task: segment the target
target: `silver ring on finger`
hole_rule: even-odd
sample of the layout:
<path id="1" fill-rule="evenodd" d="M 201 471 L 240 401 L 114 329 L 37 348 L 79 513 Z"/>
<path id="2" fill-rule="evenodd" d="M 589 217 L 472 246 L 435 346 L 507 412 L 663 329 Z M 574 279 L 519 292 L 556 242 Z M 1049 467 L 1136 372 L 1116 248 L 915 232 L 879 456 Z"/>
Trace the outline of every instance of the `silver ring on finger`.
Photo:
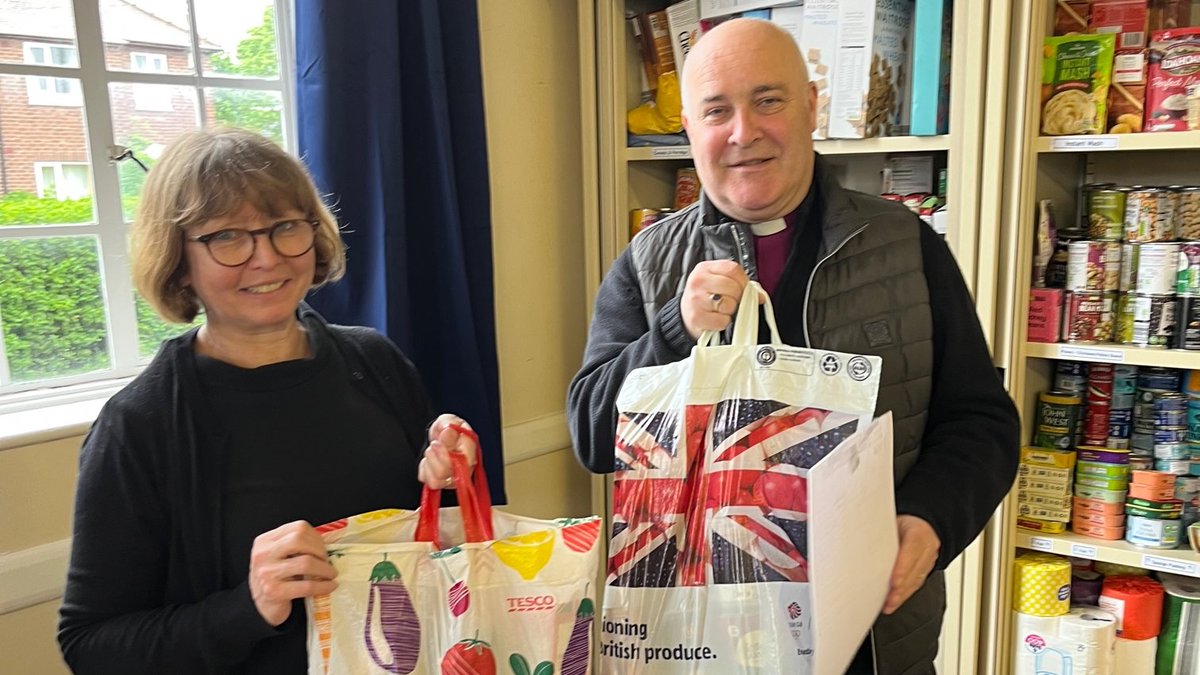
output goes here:
<path id="1" fill-rule="evenodd" d="M 715 293 L 710 296 L 712 304 L 712 311 L 720 314 L 720 309 L 723 299 L 723 295 Z"/>

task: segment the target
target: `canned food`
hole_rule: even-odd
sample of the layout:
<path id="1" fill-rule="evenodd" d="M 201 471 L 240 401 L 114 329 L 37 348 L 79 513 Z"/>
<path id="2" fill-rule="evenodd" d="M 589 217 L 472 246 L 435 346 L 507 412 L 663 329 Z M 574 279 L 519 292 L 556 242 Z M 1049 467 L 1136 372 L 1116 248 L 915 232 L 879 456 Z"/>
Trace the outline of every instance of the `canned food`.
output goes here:
<path id="1" fill-rule="evenodd" d="M 630 224 L 629 235 L 631 239 L 640 231 L 652 225 L 670 213 L 670 209 L 662 209 L 641 208 L 630 211 Z"/>
<path id="2" fill-rule="evenodd" d="M 1190 455 L 1188 443 L 1169 443 L 1167 444 L 1156 444 L 1154 448 L 1154 456 L 1156 460 L 1160 459 L 1167 460 L 1188 460 L 1190 463 Z"/>
<path id="3" fill-rule="evenodd" d="M 1120 241 L 1124 234 L 1124 218 L 1128 188 L 1123 188 L 1107 186 L 1098 186 L 1088 193 L 1088 236 L 1093 239 L 1112 241 Z"/>
<path id="4" fill-rule="evenodd" d="M 1137 366 L 1123 365 L 1114 365 L 1113 374 L 1113 399 L 1111 407 L 1115 410 L 1127 410 L 1132 409 L 1136 394 Z"/>
<path id="5" fill-rule="evenodd" d="M 1074 445 L 1082 397 L 1066 392 L 1048 391 L 1040 393 L 1037 409 L 1037 423 L 1034 444 L 1041 447 L 1068 449 Z"/>
<path id="6" fill-rule="evenodd" d="M 1117 290 L 1120 278 L 1121 244 L 1114 242 L 1082 240 L 1070 243 L 1068 253 L 1067 278 L 1067 289 L 1073 291 L 1103 291 L 1112 292 Z M 1172 283 L 1174 280 L 1174 271 L 1175 259 L 1172 258 Z"/>
<path id="7" fill-rule="evenodd" d="M 1187 502 L 1200 496 L 1200 479 L 1189 477 L 1176 477 L 1175 498 Z"/>
<path id="8" fill-rule="evenodd" d="M 1156 458 L 1154 462 L 1154 470 L 1172 474 L 1178 476 L 1189 475 L 1192 462 L 1188 459 L 1158 459 Z"/>
<path id="9" fill-rule="evenodd" d="M 1082 395 L 1086 392 L 1087 387 L 1089 364 L 1085 362 L 1059 360 L 1056 364 L 1056 369 L 1054 383 L 1054 390 Z"/>
<path id="10" fill-rule="evenodd" d="M 1126 448 L 1132 431 L 1132 424 L 1133 414 L 1131 409 L 1109 409 L 1109 430 L 1108 432 L 1109 440 L 1108 444 L 1112 447 L 1112 440 L 1117 439 L 1124 441 Z"/>
<path id="11" fill-rule="evenodd" d="M 1137 516 L 1127 516 L 1125 538 L 1130 543 L 1143 548 L 1164 549 L 1172 549 L 1178 546 L 1180 533 L 1182 529 L 1180 519 L 1156 519 Z"/>
<path id="12" fill-rule="evenodd" d="M 1172 346 L 1175 339 L 1176 326 L 1175 319 L 1175 299 L 1173 295 L 1145 295 L 1125 294 L 1121 298 L 1117 324 L 1117 341 L 1124 344 L 1142 347 L 1163 348 Z"/>
<path id="13" fill-rule="evenodd" d="M 1189 241 L 1178 245 L 1177 268 L 1176 274 L 1175 291 L 1182 295 L 1200 295 L 1200 241 Z"/>
<path id="14" fill-rule="evenodd" d="M 1127 195 L 1124 222 L 1125 239 L 1129 242 L 1145 242 L 1168 241 L 1175 239 L 1174 215 L 1176 200 L 1175 193 L 1159 188 L 1146 188 L 1130 191 Z"/>
<path id="15" fill-rule="evenodd" d="M 1176 213 L 1177 237 L 1186 240 L 1200 239 L 1200 186 L 1188 186 L 1182 188 L 1178 193 L 1178 205 Z"/>
<path id="16" fill-rule="evenodd" d="M 1067 297 L 1065 319 L 1065 337 L 1067 342 L 1081 343 L 1110 342 L 1113 336 L 1115 294 L 1088 292 L 1068 292 Z"/>
<path id="17" fill-rule="evenodd" d="M 1148 470 L 1153 468 L 1153 458 L 1151 457 L 1138 455 L 1131 455 L 1129 463 L 1132 470 Z"/>
<path id="18" fill-rule="evenodd" d="M 1190 399 L 1188 405 L 1186 415 L 1188 430 L 1188 436 L 1187 440 L 1191 443 L 1200 444 L 1200 400 L 1194 399 Z"/>
<path id="19" fill-rule="evenodd" d="M 1141 454 L 1152 455 L 1154 446 L 1160 444 L 1186 442 L 1187 434 L 1187 427 L 1165 428 L 1156 428 L 1150 431 L 1139 431 L 1136 427 L 1137 423 L 1135 419 L 1135 429 L 1131 436 L 1131 449 L 1136 450 Z"/>
<path id="20" fill-rule="evenodd" d="M 1181 385 L 1181 374 L 1179 370 L 1171 368 L 1147 366 L 1138 368 L 1137 375 L 1137 389 L 1155 391 L 1180 391 Z M 1200 379 L 1196 384 L 1200 388 Z"/>
<path id="21" fill-rule="evenodd" d="M 1177 284 L 1180 249 L 1180 243 L 1128 243 L 1123 246 L 1118 284 L 1119 290 L 1144 294 L 1169 294 L 1174 292 Z"/>
<path id="22" fill-rule="evenodd" d="M 1179 296 L 1177 300 L 1176 318 L 1178 326 L 1177 330 L 1178 336 L 1176 346 L 1186 350 L 1200 350 L 1200 296 Z"/>
<path id="23" fill-rule="evenodd" d="M 697 201 L 700 194 L 701 186 L 696 169 L 692 167 L 684 167 L 677 170 L 674 201 L 674 210 L 680 210 Z"/>
<path id="24" fill-rule="evenodd" d="M 1085 421 L 1082 436 L 1082 444 L 1090 446 L 1103 446 L 1107 443 L 1109 436 L 1110 399 L 1094 401 L 1089 400 L 1086 409 Z"/>

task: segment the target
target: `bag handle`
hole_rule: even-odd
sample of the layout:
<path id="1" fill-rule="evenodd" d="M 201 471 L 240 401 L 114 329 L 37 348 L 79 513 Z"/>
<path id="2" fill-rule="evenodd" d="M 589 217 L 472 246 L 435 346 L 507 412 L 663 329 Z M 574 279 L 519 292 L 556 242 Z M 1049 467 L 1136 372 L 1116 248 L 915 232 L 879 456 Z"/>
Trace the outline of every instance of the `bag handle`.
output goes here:
<path id="1" fill-rule="evenodd" d="M 732 338 L 730 344 L 740 346 L 752 346 L 758 344 L 758 298 L 761 297 L 766 319 L 771 336 L 771 345 L 782 345 L 773 310 L 773 306 L 769 295 L 758 282 L 752 280 L 745 286 L 734 321 Z M 701 347 L 720 344 L 720 333 L 716 331 L 702 331 L 697 343 Z"/>
<path id="2" fill-rule="evenodd" d="M 482 451 L 477 433 L 461 425 L 454 424 L 448 427 L 473 440 L 476 447 L 476 465 L 473 472 L 469 469 L 466 454 L 455 451 L 449 451 L 456 494 L 462 516 L 466 541 L 470 543 L 486 542 L 494 538 L 492 523 L 492 509 L 490 493 L 483 465 Z M 424 485 L 422 492 L 415 540 L 419 542 L 430 542 L 439 550 L 438 528 L 442 489 Z"/>

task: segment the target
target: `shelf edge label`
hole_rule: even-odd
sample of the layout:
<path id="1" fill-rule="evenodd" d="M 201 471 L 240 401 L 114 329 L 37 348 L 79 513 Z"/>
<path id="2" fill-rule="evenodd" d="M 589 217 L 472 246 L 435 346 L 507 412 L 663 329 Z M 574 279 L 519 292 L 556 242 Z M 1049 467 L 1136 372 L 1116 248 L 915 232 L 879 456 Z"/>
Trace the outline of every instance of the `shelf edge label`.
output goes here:
<path id="1" fill-rule="evenodd" d="M 1141 567 L 1154 570 L 1186 575 L 1194 577 L 1200 577 L 1200 564 L 1147 554 L 1143 554 Z"/>
<path id="2" fill-rule="evenodd" d="M 1053 551 L 1053 541 L 1047 537 L 1030 537 L 1029 542 L 1029 548 L 1040 551 L 1049 552 Z"/>
<path id="3" fill-rule="evenodd" d="M 651 157 L 655 159 L 685 159 L 691 157 L 690 147 L 686 146 L 678 147 L 655 147 L 651 149 Z"/>
<path id="4" fill-rule="evenodd" d="M 1070 555 L 1077 557 L 1091 559 L 1096 559 L 1097 555 L 1097 550 L 1095 546 L 1072 543 L 1070 550 Z"/>
<path id="5" fill-rule="evenodd" d="M 1125 363 L 1125 357 L 1124 350 L 1068 345 L 1060 345 L 1058 351 L 1058 357 L 1062 359 L 1109 363 Z"/>
<path id="6" fill-rule="evenodd" d="M 1073 152 L 1102 150 L 1116 150 L 1119 146 L 1119 139 L 1113 135 L 1096 135 L 1094 136 L 1071 136 L 1055 138 L 1051 143 L 1053 150 Z"/>

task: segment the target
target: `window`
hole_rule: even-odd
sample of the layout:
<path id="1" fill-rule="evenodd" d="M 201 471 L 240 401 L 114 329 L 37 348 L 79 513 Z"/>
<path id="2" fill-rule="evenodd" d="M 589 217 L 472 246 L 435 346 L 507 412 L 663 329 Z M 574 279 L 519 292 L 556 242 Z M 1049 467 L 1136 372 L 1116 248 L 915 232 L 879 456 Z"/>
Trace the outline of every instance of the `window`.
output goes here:
<path id="1" fill-rule="evenodd" d="M 172 111 L 171 89 L 167 87 L 142 84 L 135 84 L 133 88 L 133 97 L 136 109 L 146 111 Z M 138 72 L 163 73 L 167 72 L 167 55 L 159 53 L 131 52 L 131 71 Z"/>
<path id="2" fill-rule="evenodd" d="M 81 99 L 78 81 L 68 78 L 37 76 L 31 76 L 26 79 L 30 105 L 81 106 Z M 25 42 L 24 47 L 25 63 L 29 64 L 68 67 L 78 67 L 77 50 L 71 45 L 59 45 Z"/>
<path id="3" fill-rule="evenodd" d="M 39 162 L 35 162 L 35 168 L 37 179 L 37 194 L 38 198 L 55 199 L 59 201 L 83 199 L 91 195 L 89 170 L 87 163 Z"/>
<path id="4" fill-rule="evenodd" d="M 291 0 L 127 0 L 98 3 L 94 0 L 0 0 L 0 91 L 28 90 L 28 97 L 6 98 L 0 109 L 0 283 L 0 412 L 45 405 L 45 401 L 137 374 L 164 339 L 181 333 L 185 327 L 163 324 L 133 290 L 127 259 L 128 224 L 135 211 L 145 174 L 133 161 L 109 162 L 110 146 L 128 148 L 149 167 L 179 134 L 200 127 L 230 125 L 253 129 L 292 149 L 292 66 L 290 56 Z"/>

